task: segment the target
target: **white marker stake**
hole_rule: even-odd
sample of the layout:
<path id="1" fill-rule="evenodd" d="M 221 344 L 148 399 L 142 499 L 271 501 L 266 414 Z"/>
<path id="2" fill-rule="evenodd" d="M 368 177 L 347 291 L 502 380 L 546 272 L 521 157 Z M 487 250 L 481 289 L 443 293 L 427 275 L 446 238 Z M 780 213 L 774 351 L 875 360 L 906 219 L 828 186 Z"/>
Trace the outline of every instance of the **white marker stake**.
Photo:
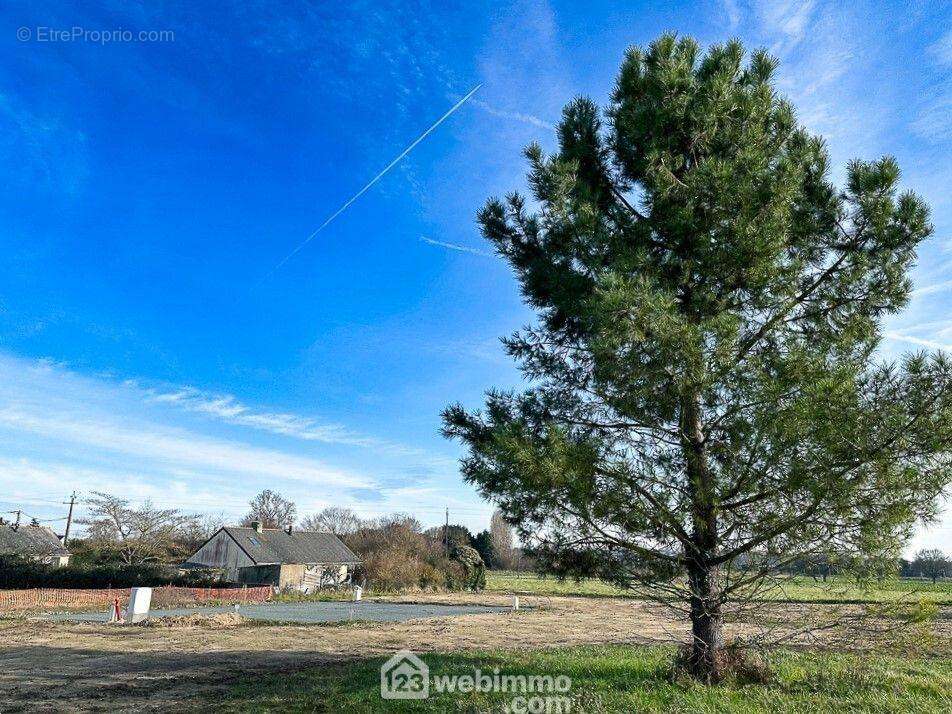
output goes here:
<path id="1" fill-rule="evenodd" d="M 512 607 L 513 611 L 518 611 L 519 609 L 519 600 L 518 596 L 514 595 L 513 596 L 512 603 Z"/>
<path id="2" fill-rule="evenodd" d="M 152 591 L 152 587 L 137 587 L 131 589 L 130 598 L 125 619 L 127 622 L 134 623 L 148 619 L 150 610 Z"/>

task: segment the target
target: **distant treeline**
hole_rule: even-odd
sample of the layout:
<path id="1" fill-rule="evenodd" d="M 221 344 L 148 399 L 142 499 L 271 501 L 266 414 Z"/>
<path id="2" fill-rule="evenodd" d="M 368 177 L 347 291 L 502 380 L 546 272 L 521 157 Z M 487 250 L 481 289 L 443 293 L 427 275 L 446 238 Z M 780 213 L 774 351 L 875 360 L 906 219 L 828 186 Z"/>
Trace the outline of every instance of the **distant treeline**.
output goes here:
<path id="1" fill-rule="evenodd" d="M 93 589 L 172 585 L 186 587 L 220 587 L 222 583 L 214 571 L 206 570 L 180 571 L 167 565 L 151 564 L 124 565 L 120 564 L 94 565 L 73 565 L 55 567 L 15 556 L 0 556 L 0 589 L 59 588 Z"/>
<path id="2" fill-rule="evenodd" d="M 862 576 L 878 579 L 893 577 L 924 578 L 935 582 L 940 579 L 952 576 L 952 558 L 937 549 L 924 549 L 917 552 L 913 558 L 865 558 L 853 555 L 835 554 L 821 554 L 808 558 L 798 559 L 782 567 L 782 572 L 793 575 L 805 575 L 818 580 L 825 580 L 838 575 Z"/>

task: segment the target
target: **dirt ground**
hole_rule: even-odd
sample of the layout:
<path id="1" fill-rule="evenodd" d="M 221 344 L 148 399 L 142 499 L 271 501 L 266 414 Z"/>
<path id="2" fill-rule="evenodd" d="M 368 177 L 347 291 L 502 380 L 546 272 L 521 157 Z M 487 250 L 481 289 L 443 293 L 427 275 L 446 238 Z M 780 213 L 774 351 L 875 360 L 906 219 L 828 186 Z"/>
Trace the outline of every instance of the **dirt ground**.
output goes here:
<path id="1" fill-rule="evenodd" d="M 518 612 L 470 615 L 392 623 L 355 623 L 340 625 L 291 625 L 235 624 L 234 619 L 185 621 L 175 626 L 124 626 L 24 620 L 0 620 L 0 712 L 32 711 L 188 711 L 200 700 L 207 701 L 239 679 L 333 661 L 386 654 L 405 647 L 418 652 L 476 649 L 514 649 L 612 643 L 658 643 L 684 640 L 689 632 L 681 619 L 631 599 L 525 597 L 520 600 L 527 608 Z M 822 622 L 829 614 L 824 606 L 776 605 L 761 613 L 774 627 L 774 636 L 793 633 L 807 622 Z M 389 601 L 509 604 L 505 596 L 431 595 L 393 598 Z M 930 627 L 930 647 L 944 652 L 952 639 L 952 612 L 945 609 Z M 789 642 L 809 646 L 832 642 L 836 630 L 824 630 L 820 641 L 794 636 Z M 749 632 L 749 626 L 731 625 L 734 635 Z"/>

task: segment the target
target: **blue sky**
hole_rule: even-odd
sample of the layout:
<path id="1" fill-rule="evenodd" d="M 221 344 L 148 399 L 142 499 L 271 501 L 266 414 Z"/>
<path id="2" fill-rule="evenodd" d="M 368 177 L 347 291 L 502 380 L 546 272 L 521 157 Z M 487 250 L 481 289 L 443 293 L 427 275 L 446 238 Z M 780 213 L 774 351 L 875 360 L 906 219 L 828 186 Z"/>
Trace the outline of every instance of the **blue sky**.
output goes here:
<path id="1" fill-rule="evenodd" d="M 932 204 L 937 235 L 921 253 L 912 305 L 889 325 L 886 356 L 921 347 L 952 349 L 952 163 L 952 13 L 945 3 L 711 1 L 691 3 L 320 3 L 244 2 L 238 8 L 213 10 L 203 3 L 3 3 L 0 19 L 0 262 L 0 511 L 19 507 L 42 518 L 60 518 L 68 492 L 102 489 L 166 505 L 236 517 L 256 490 L 270 486 L 295 499 L 304 514 L 332 504 L 350 506 L 367 516 L 401 509 L 434 524 L 448 505 L 453 519 L 483 529 L 491 511 L 457 475 L 458 448 L 439 437 L 439 411 L 452 400 L 476 407 L 485 388 L 518 386 L 519 377 L 497 341 L 530 319 L 508 270 L 479 236 L 473 215 L 487 197 L 524 187 L 521 148 L 534 139 L 551 148 L 561 105 L 578 93 L 605 103 L 626 45 L 648 42 L 666 29 L 693 35 L 706 44 L 737 35 L 751 46 L 766 46 L 782 59 L 781 88 L 798 106 L 802 122 L 827 137 L 838 179 L 848 158 L 897 155 L 908 185 Z M 308 245 L 272 275 L 277 263 L 469 90 L 482 82 L 482 89 Z M 174 38 L 144 42 L 49 41 L 51 30 L 172 31 Z M 949 546 L 952 519 L 913 543 Z"/>

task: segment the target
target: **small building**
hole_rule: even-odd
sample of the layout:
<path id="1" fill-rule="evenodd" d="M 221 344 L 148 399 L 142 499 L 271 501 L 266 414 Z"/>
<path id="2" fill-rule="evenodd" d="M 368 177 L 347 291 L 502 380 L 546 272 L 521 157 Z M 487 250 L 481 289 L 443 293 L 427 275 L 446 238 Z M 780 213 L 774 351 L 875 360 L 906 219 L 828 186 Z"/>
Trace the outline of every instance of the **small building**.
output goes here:
<path id="1" fill-rule="evenodd" d="M 37 525 L 19 525 L 1 524 L 0 529 L 0 555 L 16 555 L 56 567 L 60 567 L 68 565 L 70 553 L 63 545 L 59 537 L 51 529 Z"/>
<path id="2" fill-rule="evenodd" d="M 301 590 L 307 592 L 323 587 L 343 585 L 349 581 L 359 560 L 336 535 L 326 532 L 263 528 L 259 522 L 248 527 L 226 526 L 219 529 L 191 556 L 182 564 L 186 568 L 210 568 L 222 571 L 226 580 L 249 585 L 272 585 L 281 589 Z"/>

